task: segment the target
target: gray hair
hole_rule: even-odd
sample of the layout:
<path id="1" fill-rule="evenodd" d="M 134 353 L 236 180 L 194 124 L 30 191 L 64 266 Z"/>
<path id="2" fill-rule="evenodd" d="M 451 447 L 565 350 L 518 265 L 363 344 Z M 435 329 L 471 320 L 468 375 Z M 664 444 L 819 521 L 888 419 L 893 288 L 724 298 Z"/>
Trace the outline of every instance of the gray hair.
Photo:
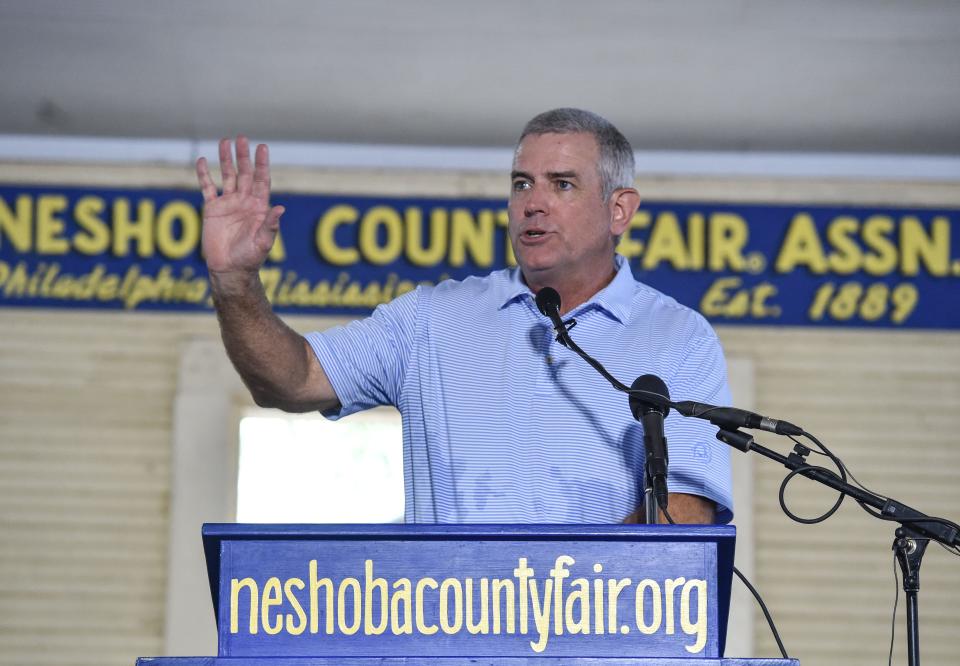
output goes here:
<path id="1" fill-rule="evenodd" d="M 633 150 L 626 138 L 613 124 L 595 113 L 575 108 L 558 108 L 538 114 L 526 124 L 517 143 L 517 150 L 524 138 L 530 135 L 584 133 L 592 135 L 596 140 L 599 151 L 599 172 L 603 199 L 607 200 L 615 189 L 633 187 L 635 175 L 635 167 Z"/>

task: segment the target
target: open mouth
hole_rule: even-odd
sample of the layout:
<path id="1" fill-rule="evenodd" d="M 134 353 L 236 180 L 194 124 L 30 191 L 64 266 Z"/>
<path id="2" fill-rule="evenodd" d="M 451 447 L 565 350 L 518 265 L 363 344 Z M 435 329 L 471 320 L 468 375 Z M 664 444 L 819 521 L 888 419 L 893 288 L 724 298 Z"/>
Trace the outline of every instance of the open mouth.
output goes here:
<path id="1" fill-rule="evenodd" d="M 524 232 L 524 236 L 532 238 L 543 236 L 546 232 L 538 230 L 529 230 Z"/>

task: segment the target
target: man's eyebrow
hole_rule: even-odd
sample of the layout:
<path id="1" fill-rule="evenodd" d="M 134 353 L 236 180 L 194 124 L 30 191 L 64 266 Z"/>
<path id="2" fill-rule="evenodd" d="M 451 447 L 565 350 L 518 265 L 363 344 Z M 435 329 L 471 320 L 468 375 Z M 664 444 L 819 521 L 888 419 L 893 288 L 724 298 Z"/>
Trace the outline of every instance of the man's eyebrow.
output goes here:
<path id="1" fill-rule="evenodd" d="M 571 170 L 566 170 L 568 171 L 550 172 L 547 173 L 548 178 L 552 180 L 559 179 L 571 179 L 579 177 L 576 172 Z"/>
<path id="2" fill-rule="evenodd" d="M 526 172 L 517 170 L 513 170 L 511 173 L 511 180 L 519 178 L 523 178 L 529 180 L 533 180 L 532 176 Z"/>

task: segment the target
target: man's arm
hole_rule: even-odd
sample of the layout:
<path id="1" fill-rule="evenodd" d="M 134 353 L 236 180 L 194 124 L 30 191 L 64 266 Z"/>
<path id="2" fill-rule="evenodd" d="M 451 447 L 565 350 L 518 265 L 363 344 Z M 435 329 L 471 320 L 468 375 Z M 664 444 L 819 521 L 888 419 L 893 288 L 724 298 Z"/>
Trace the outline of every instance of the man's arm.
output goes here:
<path id="1" fill-rule="evenodd" d="M 236 143 L 237 167 L 233 164 L 230 139 L 220 140 L 219 151 L 223 188 L 220 195 L 210 175 L 206 159 L 201 157 L 197 163 L 197 175 L 204 199 L 202 245 L 210 276 L 211 289 L 223 340 L 229 357 L 258 405 L 294 411 L 328 410 L 336 407 L 339 402 L 331 384 L 305 339 L 290 328 L 273 313 L 259 278 L 259 271 L 275 240 L 283 207 L 269 205 L 270 181 L 268 148 L 262 144 L 256 148 L 255 164 L 251 164 L 247 138 L 239 136 Z"/>
<path id="2" fill-rule="evenodd" d="M 680 493 L 668 493 L 668 511 L 676 524 L 713 524 L 715 520 L 716 506 L 714 502 L 705 498 L 695 495 Z M 645 509 L 641 506 L 626 519 L 624 523 L 644 523 Z M 663 512 L 659 510 L 659 523 L 664 524 L 668 522 Z"/>

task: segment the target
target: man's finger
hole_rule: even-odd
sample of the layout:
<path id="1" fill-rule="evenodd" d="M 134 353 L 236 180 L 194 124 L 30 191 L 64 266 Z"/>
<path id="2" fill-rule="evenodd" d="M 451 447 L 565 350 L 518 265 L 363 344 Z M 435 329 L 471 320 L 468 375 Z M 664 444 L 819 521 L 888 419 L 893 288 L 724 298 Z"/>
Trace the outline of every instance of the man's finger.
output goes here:
<path id="1" fill-rule="evenodd" d="M 237 188 L 237 175 L 234 166 L 231 151 L 231 141 L 227 138 L 223 138 L 219 144 L 219 154 L 220 166 L 223 184 L 223 195 L 235 192 Z"/>
<path id="2" fill-rule="evenodd" d="M 268 200 L 269 196 L 271 183 L 269 165 L 269 151 L 266 144 L 261 144 L 257 146 L 255 154 L 255 165 L 253 179 L 253 195 L 259 199 Z"/>
<path id="3" fill-rule="evenodd" d="M 266 217 L 264 227 L 271 231 L 279 230 L 279 222 L 281 215 L 285 212 L 285 208 L 281 205 L 278 205 L 271 208 Z"/>
<path id="4" fill-rule="evenodd" d="M 275 242 L 279 228 L 279 218 L 283 214 L 284 210 L 283 206 L 275 206 L 268 211 L 263 223 L 256 231 L 256 245 L 265 253 L 270 252 Z"/>
<path id="5" fill-rule="evenodd" d="M 238 171 L 237 190 L 243 194 L 251 193 L 253 178 L 253 166 L 250 159 L 249 150 L 249 140 L 243 135 L 238 135 L 236 142 L 236 152 Z"/>
<path id="6" fill-rule="evenodd" d="M 213 200 L 217 197 L 217 192 L 216 187 L 210 175 L 206 157 L 201 157 L 197 160 L 196 167 L 196 171 L 204 202 L 209 202 Z"/>

